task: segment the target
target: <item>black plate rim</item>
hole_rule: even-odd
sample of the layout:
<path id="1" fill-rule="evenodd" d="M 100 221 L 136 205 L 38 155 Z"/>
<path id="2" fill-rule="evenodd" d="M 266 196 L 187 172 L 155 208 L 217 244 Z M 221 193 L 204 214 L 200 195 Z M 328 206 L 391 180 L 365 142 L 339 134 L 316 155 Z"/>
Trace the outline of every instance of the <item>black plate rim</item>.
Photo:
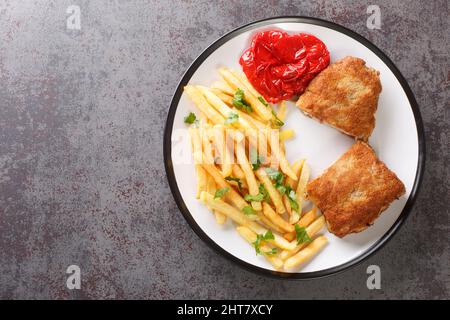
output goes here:
<path id="1" fill-rule="evenodd" d="M 399 70 L 386 54 L 364 37 L 353 31 L 336 23 L 314 17 L 300 16 L 279 16 L 255 21 L 232 30 L 211 44 L 197 57 L 184 74 L 178 85 L 172 98 L 165 126 L 163 148 L 165 169 L 170 188 L 179 209 L 190 226 L 199 237 L 218 253 L 242 267 L 257 274 L 285 279 L 300 280 L 320 278 L 337 274 L 356 266 L 371 256 L 389 242 L 401 227 L 411 211 L 418 194 L 425 168 L 425 140 L 424 129 L 419 107 L 413 93 L 404 77 Z M 181 196 L 175 177 L 171 156 L 171 136 L 175 114 L 184 87 L 198 68 L 209 55 L 229 40 L 249 30 L 276 23 L 292 23 L 292 22 L 312 24 L 322 26 L 342 33 L 358 41 L 377 55 L 391 70 L 401 85 L 407 96 L 414 115 L 418 137 L 418 161 L 416 175 L 410 195 L 401 213 L 393 225 L 382 237 L 363 253 L 357 257 L 343 264 L 323 270 L 311 272 L 292 273 L 270 270 L 256 266 L 238 258 L 221 247 L 210 238 L 198 225 L 187 208 Z"/>

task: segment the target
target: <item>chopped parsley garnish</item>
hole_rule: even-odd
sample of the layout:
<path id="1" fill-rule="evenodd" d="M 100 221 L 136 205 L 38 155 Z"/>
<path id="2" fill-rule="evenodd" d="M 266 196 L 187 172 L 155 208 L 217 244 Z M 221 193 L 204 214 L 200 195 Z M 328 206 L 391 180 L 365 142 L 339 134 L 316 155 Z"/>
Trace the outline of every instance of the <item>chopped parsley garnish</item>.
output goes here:
<path id="1" fill-rule="evenodd" d="M 275 184 L 275 188 L 279 191 L 281 195 L 284 195 L 286 192 L 286 188 L 285 186 L 281 184 L 279 185 Z"/>
<path id="2" fill-rule="evenodd" d="M 256 241 L 252 243 L 255 248 L 256 254 L 261 254 L 260 247 L 261 241 L 273 240 L 274 238 L 274 237 L 273 233 L 269 230 L 264 235 L 260 234 L 257 235 L 257 237 Z"/>
<path id="3" fill-rule="evenodd" d="M 296 194 L 294 190 L 289 186 L 286 186 L 285 194 L 286 194 L 292 209 L 297 212 L 299 211 L 299 206 L 297 200 Z"/>
<path id="4" fill-rule="evenodd" d="M 300 227 L 299 225 L 295 225 L 295 230 L 296 234 L 297 244 L 301 244 L 306 242 L 310 242 L 311 240 L 311 239 L 308 234 L 305 227 Z"/>
<path id="5" fill-rule="evenodd" d="M 256 213 L 252 207 L 250 206 L 245 206 L 242 210 L 243 213 L 248 216 L 249 215 L 256 215 Z"/>
<path id="6" fill-rule="evenodd" d="M 263 200 L 267 201 L 266 202 L 270 200 L 270 197 L 268 192 L 262 183 L 259 186 L 259 193 L 263 195 Z"/>
<path id="7" fill-rule="evenodd" d="M 269 105 L 265 99 L 261 96 L 259 96 L 258 99 L 261 103 L 267 107 L 269 107 Z"/>
<path id="8" fill-rule="evenodd" d="M 282 184 L 284 179 L 284 175 L 281 172 L 269 167 L 270 168 L 266 168 L 265 170 L 269 178 L 277 183 Z"/>
<path id="9" fill-rule="evenodd" d="M 259 187 L 259 193 L 256 195 L 252 195 L 248 194 L 244 196 L 244 199 L 247 201 L 251 201 L 260 202 L 266 200 L 264 201 L 269 201 L 270 198 L 268 192 L 265 188 L 263 184 L 260 184 Z"/>
<path id="10" fill-rule="evenodd" d="M 274 117 L 274 119 L 272 119 L 272 123 L 277 127 L 282 127 L 284 124 L 284 122 L 278 118 L 275 112 L 275 111 L 272 110 L 272 113 Z"/>
<path id="11" fill-rule="evenodd" d="M 260 193 L 256 194 L 258 195 L 252 195 L 248 194 L 244 196 L 244 198 L 246 201 L 250 201 L 251 203 L 251 201 L 260 202 L 264 200 L 264 195 Z"/>
<path id="12" fill-rule="evenodd" d="M 228 117 L 225 121 L 224 123 L 227 125 L 230 124 L 232 124 L 238 121 L 239 117 L 239 115 L 238 114 L 234 112 L 230 112 L 229 116 Z"/>
<path id="13" fill-rule="evenodd" d="M 273 248 L 269 251 L 264 252 L 265 255 L 270 255 L 268 256 L 273 255 L 274 255 L 278 253 L 278 249 L 277 248 Z"/>
<path id="14" fill-rule="evenodd" d="M 225 188 L 221 188 L 217 190 L 216 191 L 214 197 L 214 199 L 222 198 L 226 192 L 227 192 L 231 189 L 227 187 L 223 187 Z"/>
<path id="15" fill-rule="evenodd" d="M 254 171 L 258 170 L 261 165 L 260 157 L 259 159 L 258 157 L 256 163 L 253 163 L 252 166 L 253 171 Z"/>
<path id="16" fill-rule="evenodd" d="M 286 186 L 283 185 L 284 179 L 284 175 L 279 171 L 275 170 L 271 168 L 266 168 L 265 170 L 269 177 L 269 178 L 275 182 L 274 187 L 279 191 L 281 195 L 284 195 L 286 192 Z"/>
<path id="17" fill-rule="evenodd" d="M 246 112 L 253 112 L 253 110 L 251 106 L 245 99 L 245 94 L 243 90 L 239 88 L 238 88 L 232 100 L 233 105 L 239 110 L 242 110 Z"/>
<path id="18" fill-rule="evenodd" d="M 196 121 L 196 117 L 194 113 L 191 112 L 187 115 L 189 116 L 184 117 L 184 122 L 187 124 L 192 124 Z"/>
<path id="19" fill-rule="evenodd" d="M 272 119 L 272 123 L 277 127 L 280 127 L 284 125 L 284 122 L 280 119 L 279 119 L 274 110 L 271 110 L 274 117 L 274 119 Z M 269 105 L 267 101 L 261 96 L 259 96 L 258 99 L 261 103 L 267 107 L 269 107 Z"/>
<path id="20" fill-rule="evenodd" d="M 228 176 L 224 179 L 228 181 L 233 181 L 237 183 L 239 191 L 242 191 L 242 183 L 240 179 L 236 177 Z"/>

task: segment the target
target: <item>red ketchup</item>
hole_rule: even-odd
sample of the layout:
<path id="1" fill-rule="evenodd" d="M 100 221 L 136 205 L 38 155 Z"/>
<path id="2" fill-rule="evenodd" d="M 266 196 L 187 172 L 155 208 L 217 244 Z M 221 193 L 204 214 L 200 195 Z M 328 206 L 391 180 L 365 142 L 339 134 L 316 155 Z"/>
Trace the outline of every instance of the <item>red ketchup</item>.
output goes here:
<path id="1" fill-rule="evenodd" d="M 283 31 L 277 30 L 270 30 L 261 32 L 255 35 L 250 46 L 243 54 L 239 60 L 244 72 L 251 83 L 255 88 L 268 101 L 272 103 L 277 103 L 283 100 L 287 100 L 304 92 L 307 85 L 319 72 L 328 66 L 330 60 L 329 53 L 324 43 L 314 36 L 302 33 L 290 35 Z"/>

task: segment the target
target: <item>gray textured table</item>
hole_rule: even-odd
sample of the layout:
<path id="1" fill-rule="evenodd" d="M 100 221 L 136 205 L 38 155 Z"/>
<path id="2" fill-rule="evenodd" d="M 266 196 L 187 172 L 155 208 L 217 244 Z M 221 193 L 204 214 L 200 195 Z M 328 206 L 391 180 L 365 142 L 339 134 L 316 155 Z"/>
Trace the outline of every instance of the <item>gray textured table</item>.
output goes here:
<path id="1" fill-rule="evenodd" d="M 0 0 L 0 298 L 374 298 L 450 298 L 449 200 L 449 86 L 450 82 L 448 1 L 412 2 L 375 1 L 381 9 L 381 30 L 366 27 L 368 2 L 319 1 L 190 1 L 16 1 Z M 426 130 L 427 162 L 422 189 L 412 213 L 393 241 L 361 265 L 341 274 L 320 280 L 297 282 L 269 279 L 245 271 L 214 252 L 194 234 L 176 207 L 165 177 L 162 152 L 163 129 L 171 97 L 182 74 L 197 55 L 215 39 L 236 27 L 254 20 L 277 15 L 309 15 L 339 23 L 365 36 L 385 52 L 397 65 L 408 81 L 419 103 Z M 369 264 L 378 264 L 382 271 L 382 290 L 368 290 L 366 269 Z M 65 269 L 72 264 L 80 265 L 82 281 L 80 290 L 67 290 Z M 67 29 L 68 9 L 71 4 L 80 7 L 81 29 L 77 30 L 73 20 Z"/>

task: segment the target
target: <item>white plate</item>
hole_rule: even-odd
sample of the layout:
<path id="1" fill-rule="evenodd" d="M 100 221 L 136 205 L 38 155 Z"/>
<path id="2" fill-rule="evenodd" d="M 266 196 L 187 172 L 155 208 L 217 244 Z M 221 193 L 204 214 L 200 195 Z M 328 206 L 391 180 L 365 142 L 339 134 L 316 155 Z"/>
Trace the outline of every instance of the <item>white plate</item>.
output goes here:
<path id="1" fill-rule="evenodd" d="M 170 186 L 180 210 L 199 236 L 226 256 L 252 270 L 270 274 L 299 278 L 319 277 L 341 271 L 361 261 L 380 247 L 391 237 L 405 219 L 412 206 L 423 171 L 424 161 L 424 138 L 419 110 L 407 83 L 393 64 L 383 53 L 367 40 L 349 30 L 335 24 L 317 19 L 297 17 L 286 17 L 259 21 L 232 31 L 214 43 L 199 56 L 185 74 L 179 85 L 172 101 L 166 125 L 164 144 L 165 164 Z M 331 55 L 331 63 L 348 55 L 354 56 L 364 59 L 368 66 L 380 71 L 382 90 L 376 115 L 376 127 L 369 141 L 381 160 L 402 179 L 406 189 L 406 195 L 392 204 L 371 227 L 363 232 L 340 239 L 325 230 L 329 243 L 321 253 L 296 272 L 276 272 L 264 257 L 255 255 L 254 249 L 239 236 L 230 221 L 223 226 L 217 224 L 214 217 L 205 206 L 195 199 L 196 179 L 186 126 L 182 120 L 188 113 L 197 111 L 194 105 L 182 91 L 186 83 L 208 85 L 219 78 L 217 69 L 222 66 L 240 70 L 239 57 L 248 46 L 253 33 L 269 28 L 279 28 L 291 33 L 303 32 L 313 34 L 325 43 Z M 298 158 L 306 158 L 311 168 L 312 178 L 316 177 L 352 145 L 353 139 L 335 130 L 305 116 L 292 103 L 288 102 L 289 112 L 284 128 L 293 128 L 296 133 L 296 138 L 286 143 L 287 158 L 291 163 Z"/>

